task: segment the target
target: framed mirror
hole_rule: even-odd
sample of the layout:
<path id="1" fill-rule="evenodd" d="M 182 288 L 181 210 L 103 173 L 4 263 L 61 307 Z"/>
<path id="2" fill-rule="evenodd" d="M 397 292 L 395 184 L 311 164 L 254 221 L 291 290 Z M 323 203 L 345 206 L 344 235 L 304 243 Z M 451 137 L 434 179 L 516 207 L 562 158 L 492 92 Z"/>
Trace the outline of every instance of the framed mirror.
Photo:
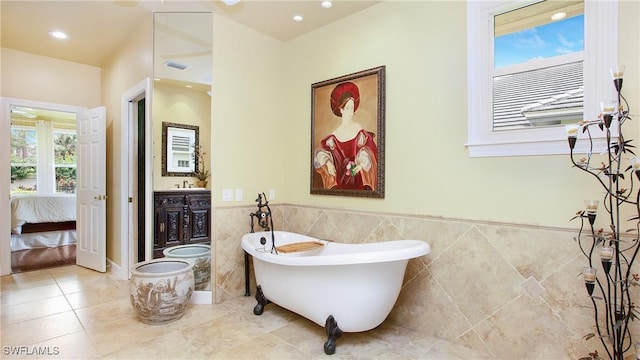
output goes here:
<path id="1" fill-rule="evenodd" d="M 199 127 L 194 125 L 178 124 L 177 123 L 163 122 L 162 125 L 162 176 L 193 176 L 197 168 L 197 158 L 195 155 L 195 150 L 199 145 Z"/>

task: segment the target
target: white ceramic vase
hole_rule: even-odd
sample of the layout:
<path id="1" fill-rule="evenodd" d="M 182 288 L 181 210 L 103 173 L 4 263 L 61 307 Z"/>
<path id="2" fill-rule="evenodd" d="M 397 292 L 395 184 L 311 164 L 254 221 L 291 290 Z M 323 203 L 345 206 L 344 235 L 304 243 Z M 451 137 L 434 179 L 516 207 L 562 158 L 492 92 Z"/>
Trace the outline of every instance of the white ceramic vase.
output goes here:
<path id="1" fill-rule="evenodd" d="M 163 255 L 167 258 L 174 258 L 193 261 L 194 265 L 193 269 L 195 280 L 195 290 L 205 290 L 210 286 L 211 262 L 211 249 L 210 245 L 204 244 L 191 244 L 189 245 L 181 245 L 163 249 Z"/>
<path id="2" fill-rule="evenodd" d="M 195 287 L 193 271 L 193 263 L 187 260 L 167 258 L 161 258 L 135 264 L 131 269 L 132 277 L 130 281 L 130 298 L 132 305 L 141 321 L 147 324 L 160 324 L 177 320 L 183 316 L 188 305 Z"/>

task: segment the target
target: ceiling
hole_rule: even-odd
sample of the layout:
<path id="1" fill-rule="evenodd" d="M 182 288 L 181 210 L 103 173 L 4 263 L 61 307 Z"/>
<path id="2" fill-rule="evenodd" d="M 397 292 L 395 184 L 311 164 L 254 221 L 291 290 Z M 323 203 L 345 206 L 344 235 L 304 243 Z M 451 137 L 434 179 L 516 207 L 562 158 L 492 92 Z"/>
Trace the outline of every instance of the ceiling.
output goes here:
<path id="1" fill-rule="evenodd" d="M 323 8 L 320 0 L 241 0 L 230 7 L 220 0 L 185 1 L 181 0 L 144 0 L 140 1 L 114 0 L 56 1 L 0 0 L 0 30 L 2 47 L 89 65 L 101 67 L 137 27 L 140 21 L 154 12 L 211 12 L 246 26 L 283 42 L 288 41 L 308 32 L 377 4 L 382 1 L 354 0 L 334 0 L 331 8 Z M 524 19 L 533 18 L 532 11 L 543 14 L 546 20 L 552 11 L 558 11 L 558 5 L 573 16 L 574 9 L 565 9 L 570 6 L 580 9 L 583 0 L 573 0 L 558 2 L 547 1 L 524 9 L 526 13 Z M 176 57 L 176 53 L 157 54 L 156 58 L 169 59 L 180 61 L 188 54 L 193 58 L 207 47 L 202 42 L 211 42 L 211 37 L 205 39 L 200 30 L 197 36 L 182 33 L 181 37 L 191 43 L 192 48 L 183 49 L 181 57 Z M 506 33 L 523 28 L 520 12 L 511 12 L 496 20 L 497 27 Z M 52 29 L 62 30 L 69 34 L 70 38 L 62 41 L 51 38 L 48 33 Z M 209 80 L 177 79 L 195 84 L 205 83 L 204 91 L 209 90 L 210 77 L 208 73 Z M 304 16 L 303 22 L 295 22 L 291 19 L 295 13 Z M 167 33 L 175 35 L 180 32 L 173 26 Z M 39 119 L 47 118 L 47 114 L 37 114 Z M 160 65 L 154 64 L 155 69 L 161 69 Z M 169 75 L 160 77 L 171 79 Z"/>
<path id="2" fill-rule="evenodd" d="M 544 1 L 536 3 L 511 11 L 500 14 L 495 17 L 495 36 L 497 37 L 543 25 L 550 23 L 552 15 L 559 12 L 564 12 L 567 19 L 575 16 L 584 14 L 584 0 L 564 0 L 562 1 Z"/>
<path id="3" fill-rule="evenodd" d="M 1 28 L 1 47 L 88 65 L 101 67 L 137 27 L 140 21 L 154 12 L 211 12 L 254 29 L 278 40 L 285 42 L 327 24 L 376 4 L 381 1 L 357 1 L 333 0 L 333 6 L 328 9 L 322 8 L 320 0 L 292 1 L 243 0 L 231 6 L 227 6 L 221 1 L 183 1 L 179 0 L 109 1 L 98 0 L 88 1 L 54 1 L 0 0 Z M 43 120 L 73 123 L 75 118 L 72 114 L 54 112 L 43 109 L 15 109 L 11 116 L 13 121 L 28 123 L 34 120 Z M 182 61 L 181 57 L 176 58 L 175 49 L 183 49 L 183 54 L 190 52 L 183 47 L 190 46 L 193 53 L 210 47 L 211 37 L 200 34 L 192 37 L 182 33 L 177 38 L 188 39 L 180 45 L 166 46 L 175 53 L 168 51 L 155 57 Z M 158 73 L 166 81 L 185 81 L 201 87 L 202 80 L 176 78 Z M 57 40 L 49 36 L 48 32 L 55 29 L 66 32 L 70 37 L 65 40 Z M 304 22 L 294 22 L 291 18 L 295 14 L 304 15 Z M 174 27 L 165 31 L 175 35 L 182 30 Z M 161 72 L 167 70 L 159 65 L 154 64 Z M 209 41 L 209 46 L 195 40 Z M 205 85 L 202 90 L 207 91 L 210 87 Z M 196 59 L 192 55 L 191 64 Z"/>
<path id="4" fill-rule="evenodd" d="M 159 0 L 133 1 L 104 1 L 100 0 L 88 1 L 21 1 L 1 0 L 0 4 L 1 20 L 1 37 L 2 47 L 94 66 L 100 67 L 137 27 L 140 20 L 154 12 L 188 12 L 208 11 L 242 24 L 284 42 L 376 4 L 381 1 L 357 1 L 333 0 L 333 6 L 328 9 L 321 7 L 320 0 L 291 1 L 255 0 L 249 1 L 243 0 L 229 7 L 219 0 L 203 1 Z M 48 35 L 49 30 L 58 29 L 69 33 L 69 40 L 55 40 Z M 295 14 L 304 15 L 304 22 L 294 22 L 291 18 Z"/>

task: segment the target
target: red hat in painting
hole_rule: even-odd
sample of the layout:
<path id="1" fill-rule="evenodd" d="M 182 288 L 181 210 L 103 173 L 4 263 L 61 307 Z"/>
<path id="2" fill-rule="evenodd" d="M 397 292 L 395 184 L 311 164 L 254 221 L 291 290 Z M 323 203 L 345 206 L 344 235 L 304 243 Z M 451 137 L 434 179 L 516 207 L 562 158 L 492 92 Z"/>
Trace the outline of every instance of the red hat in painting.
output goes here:
<path id="1" fill-rule="evenodd" d="M 359 91 L 358 87 L 352 82 L 344 82 L 337 85 L 332 92 L 330 100 L 331 104 L 331 108 L 333 112 L 336 116 L 341 116 L 340 110 L 349 99 L 354 99 L 354 112 L 357 111 L 360 102 Z"/>

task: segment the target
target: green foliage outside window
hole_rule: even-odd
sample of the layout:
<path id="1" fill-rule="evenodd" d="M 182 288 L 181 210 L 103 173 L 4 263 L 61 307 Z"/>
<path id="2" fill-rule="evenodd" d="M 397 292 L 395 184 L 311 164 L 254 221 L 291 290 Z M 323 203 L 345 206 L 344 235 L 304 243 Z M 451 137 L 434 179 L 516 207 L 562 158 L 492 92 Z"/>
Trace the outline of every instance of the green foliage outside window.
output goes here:
<path id="1" fill-rule="evenodd" d="M 56 164 L 76 164 L 76 145 L 77 143 L 75 134 L 55 133 L 54 136 L 54 159 Z"/>
<path id="2" fill-rule="evenodd" d="M 36 134 L 35 130 L 31 130 L 11 129 L 11 163 L 32 164 L 36 164 L 37 160 L 36 145 Z"/>
<path id="3" fill-rule="evenodd" d="M 63 193 L 75 193 L 76 185 L 76 168 L 66 167 L 56 167 L 56 191 Z"/>
<path id="4" fill-rule="evenodd" d="M 36 166 L 38 159 L 38 153 L 36 143 L 36 129 L 12 128 L 11 133 L 11 182 L 19 180 L 33 179 L 30 181 L 18 183 L 19 187 L 17 188 L 12 187 L 12 192 L 36 192 L 35 178 L 37 177 L 37 170 Z M 54 130 L 53 135 L 53 153 L 55 169 L 55 191 L 61 193 L 75 193 L 76 185 L 76 170 L 75 166 L 77 159 L 77 135 L 71 132 L 65 132 L 58 130 Z M 45 152 L 45 158 L 51 155 L 51 149 L 39 149 Z"/>
<path id="5" fill-rule="evenodd" d="M 36 169 L 35 167 L 25 166 L 11 166 L 11 179 L 12 181 L 18 179 L 24 179 L 28 178 L 33 175 L 36 174 Z"/>
<path id="6" fill-rule="evenodd" d="M 33 166 L 11 166 L 11 193 L 32 193 L 37 192 L 37 187 L 35 181 L 37 174 L 37 168 Z M 21 181 L 15 185 L 13 183 L 20 180 L 28 180 L 26 181 Z"/>

